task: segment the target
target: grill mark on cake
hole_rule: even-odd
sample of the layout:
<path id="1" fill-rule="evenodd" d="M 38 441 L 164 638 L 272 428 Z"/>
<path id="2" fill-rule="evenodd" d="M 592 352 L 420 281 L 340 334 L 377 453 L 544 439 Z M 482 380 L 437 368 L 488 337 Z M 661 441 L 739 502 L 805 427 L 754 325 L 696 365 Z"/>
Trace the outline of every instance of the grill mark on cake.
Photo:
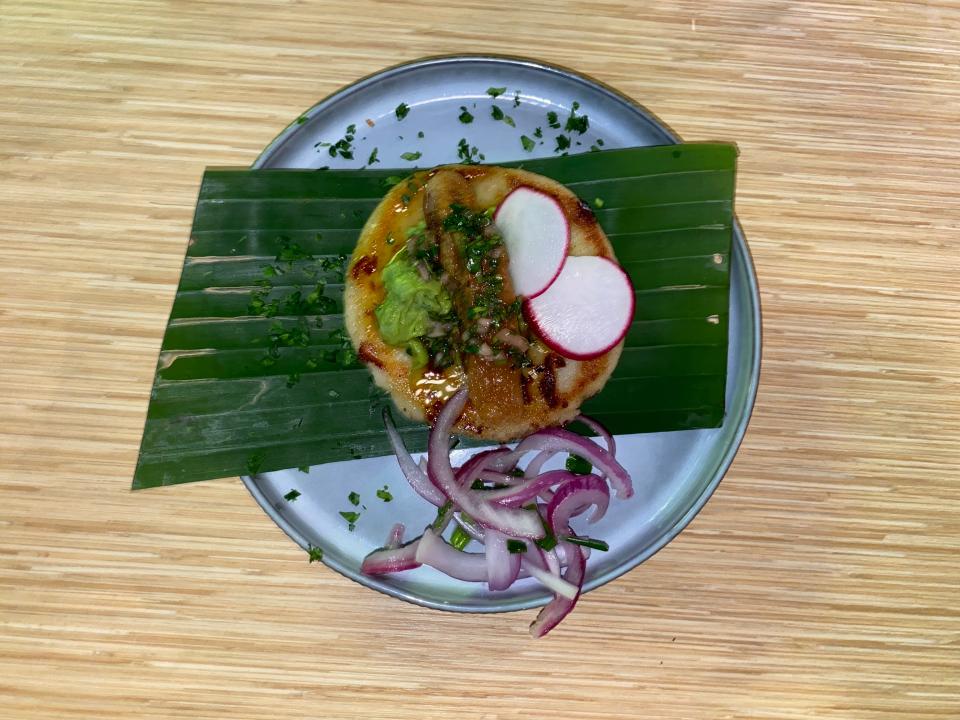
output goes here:
<path id="1" fill-rule="evenodd" d="M 354 279 L 358 280 L 362 274 L 371 275 L 377 270 L 377 261 L 376 257 L 368 255 L 364 255 L 357 260 L 351 269 L 351 273 Z"/>

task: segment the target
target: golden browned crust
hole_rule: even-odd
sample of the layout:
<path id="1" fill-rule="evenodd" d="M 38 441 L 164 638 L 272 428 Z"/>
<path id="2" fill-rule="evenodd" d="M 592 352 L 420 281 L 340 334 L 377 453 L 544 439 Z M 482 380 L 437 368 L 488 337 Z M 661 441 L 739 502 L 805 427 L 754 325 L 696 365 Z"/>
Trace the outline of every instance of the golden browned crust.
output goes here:
<path id="1" fill-rule="evenodd" d="M 623 342 L 598 358 L 585 361 L 554 358 L 556 367 L 532 381 L 534 387 L 524 390 L 517 371 L 484 362 L 470 363 L 467 373 L 450 371 L 445 377 L 429 376 L 412 385 L 410 379 L 410 360 L 403 349 L 386 345 L 381 338 L 374 312 L 385 297 L 379 271 L 403 245 L 406 231 L 423 220 L 423 185 L 436 170 L 420 173 L 390 190 L 365 223 L 347 271 L 344 299 L 345 326 L 360 358 L 367 364 L 377 384 L 389 392 L 400 411 L 414 420 L 429 420 L 441 401 L 466 382 L 469 389 L 469 402 L 456 428 L 461 432 L 486 439 L 504 441 L 519 438 L 541 428 L 570 421 L 578 414 L 581 403 L 601 390 L 620 358 Z M 615 260 L 612 248 L 590 209 L 562 184 L 527 171 L 490 166 L 454 166 L 445 167 L 463 175 L 474 192 L 478 209 L 496 206 L 510 191 L 519 186 L 531 186 L 557 199 L 571 224 L 570 255 L 598 255 Z"/>

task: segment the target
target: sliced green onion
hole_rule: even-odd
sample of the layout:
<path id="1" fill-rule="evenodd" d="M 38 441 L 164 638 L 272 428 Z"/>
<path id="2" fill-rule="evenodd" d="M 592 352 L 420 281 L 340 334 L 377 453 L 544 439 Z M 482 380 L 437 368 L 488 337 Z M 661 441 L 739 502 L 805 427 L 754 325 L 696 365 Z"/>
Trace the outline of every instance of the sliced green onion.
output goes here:
<path id="1" fill-rule="evenodd" d="M 562 539 L 570 543 L 586 547 L 605 552 L 609 550 L 609 546 L 608 543 L 602 540 L 590 538 L 574 536 L 564 536 Z"/>

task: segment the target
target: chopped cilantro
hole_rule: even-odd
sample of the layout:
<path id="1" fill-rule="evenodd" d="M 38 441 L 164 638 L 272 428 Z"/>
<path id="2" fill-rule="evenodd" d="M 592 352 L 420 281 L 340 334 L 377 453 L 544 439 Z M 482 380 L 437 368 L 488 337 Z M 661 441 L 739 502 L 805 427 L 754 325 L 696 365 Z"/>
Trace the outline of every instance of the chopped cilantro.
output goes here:
<path id="1" fill-rule="evenodd" d="M 423 131 L 419 131 L 417 134 L 417 137 L 421 139 L 425 137 L 425 136 Z"/>
<path id="2" fill-rule="evenodd" d="M 460 122 L 466 124 L 472 123 L 475 117 L 469 112 L 465 106 L 460 106 L 461 112 L 458 117 Z"/>
<path id="3" fill-rule="evenodd" d="M 374 147 L 370 154 L 368 158 L 367 163 L 369 165 L 379 162 L 377 155 L 378 155 L 378 148 Z"/>
<path id="4" fill-rule="evenodd" d="M 351 504 L 355 506 L 359 505 L 360 501 L 360 497 L 358 493 L 353 491 L 348 494 L 348 499 Z"/>
<path id="5" fill-rule="evenodd" d="M 416 151 L 418 152 L 406 152 L 402 153 L 400 157 L 404 160 L 412 162 L 418 160 L 422 156 L 422 152 Z"/>
<path id="6" fill-rule="evenodd" d="M 296 124 L 301 125 L 307 122 L 308 120 L 309 119 L 305 116 L 301 116 L 297 118 L 296 123 Z"/>
<path id="7" fill-rule="evenodd" d="M 583 475 L 591 474 L 592 466 L 586 459 L 574 454 L 568 456 L 565 465 L 566 469 L 574 474 Z"/>
<path id="8" fill-rule="evenodd" d="M 308 474 L 310 471 L 310 466 L 308 465 L 302 465 L 297 467 L 298 471 L 302 473 Z"/>
<path id="9" fill-rule="evenodd" d="M 258 473 L 262 466 L 264 458 L 263 453 L 255 453 L 247 459 L 246 465 L 246 469 L 249 474 L 254 475 Z"/>
<path id="10" fill-rule="evenodd" d="M 323 560 L 322 559 L 324 554 L 322 549 L 318 547 L 309 544 L 307 549 L 308 555 L 308 562 L 311 563 Z"/>
<path id="11" fill-rule="evenodd" d="M 355 511 L 340 511 L 339 514 L 349 523 L 351 531 L 355 526 L 355 524 L 358 520 L 360 516 L 360 513 Z"/>
<path id="12" fill-rule="evenodd" d="M 537 127 L 533 132 L 534 137 L 539 138 L 537 139 L 542 138 L 542 131 L 541 127 Z"/>
<path id="13" fill-rule="evenodd" d="M 598 138 L 596 142 L 596 143 L 599 147 L 603 147 L 604 145 L 604 141 L 602 138 Z"/>
<path id="14" fill-rule="evenodd" d="M 347 125 L 344 137 L 334 143 L 317 143 L 314 147 L 327 147 L 330 157 L 335 157 L 338 155 L 345 159 L 353 159 L 353 148 L 352 144 L 354 140 L 356 129 L 355 124 Z"/>
<path id="15" fill-rule="evenodd" d="M 516 90 L 514 94 L 513 107 L 518 107 L 520 104 L 520 96 L 521 92 L 520 90 Z"/>
<path id="16" fill-rule="evenodd" d="M 504 113 L 499 106 L 493 105 L 491 108 L 491 117 L 495 120 L 504 122 L 512 127 L 516 127 L 515 122 L 512 117 Z"/>
<path id="17" fill-rule="evenodd" d="M 491 97 L 495 98 L 505 93 L 507 88 L 505 87 L 489 87 L 486 92 Z"/>
<path id="18" fill-rule="evenodd" d="M 385 485 L 384 487 L 376 491 L 376 496 L 385 502 L 389 502 L 393 500 L 393 495 L 389 491 L 388 486 Z"/>
<path id="19" fill-rule="evenodd" d="M 534 149 L 536 144 L 534 140 L 523 134 L 520 139 L 522 146 L 525 151 L 530 152 Z"/>
<path id="20" fill-rule="evenodd" d="M 600 149 L 596 144 L 592 144 L 589 148 L 590 152 L 596 152 L 600 151 Z"/>
<path id="21" fill-rule="evenodd" d="M 582 135 L 586 132 L 589 126 L 588 115 L 577 115 L 577 111 L 580 106 L 578 102 L 573 102 L 570 113 L 566 121 L 564 128 L 566 132 L 576 132 Z"/>
<path id="22" fill-rule="evenodd" d="M 554 111 L 549 111 L 546 115 L 547 120 L 549 128 L 557 129 L 561 127 L 558 117 L 558 114 Z"/>
<path id="23" fill-rule="evenodd" d="M 292 372 L 287 376 L 286 386 L 288 389 L 293 387 L 299 383 L 301 375 L 299 372 Z"/>
<path id="24" fill-rule="evenodd" d="M 508 539 L 506 543 L 507 548 L 509 553 L 514 554 L 524 553 L 528 550 L 526 543 L 518 540 L 512 539 Z"/>
<path id="25" fill-rule="evenodd" d="M 602 198 L 598 197 L 596 197 L 593 202 L 594 202 L 594 206 L 599 209 L 603 208 L 605 203 L 605 202 Z"/>
<path id="26" fill-rule="evenodd" d="M 383 184 L 388 187 L 391 187 L 400 183 L 405 179 L 403 176 L 394 176 L 392 175 L 387 177 L 383 180 Z"/>
<path id="27" fill-rule="evenodd" d="M 476 146 L 470 146 L 465 138 L 461 138 L 458 144 L 457 154 L 461 161 L 466 164 L 475 164 L 485 159 L 483 154 L 479 153 Z"/>
<path id="28" fill-rule="evenodd" d="M 409 106 L 405 103 L 400 103 L 395 110 L 395 114 L 398 121 L 402 121 L 408 114 L 410 110 Z"/>
<path id="29" fill-rule="evenodd" d="M 569 148 L 571 143 L 570 139 L 564 135 L 557 135 L 556 138 L 556 146 L 553 152 L 558 152 L 563 151 Z"/>
<path id="30" fill-rule="evenodd" d="M 300 498 L 301 493 L 295 489 L 291 489 L 290 491 L 283 496 L 286 501 L 290 502 L 295 501 L 299 496 Z"/>

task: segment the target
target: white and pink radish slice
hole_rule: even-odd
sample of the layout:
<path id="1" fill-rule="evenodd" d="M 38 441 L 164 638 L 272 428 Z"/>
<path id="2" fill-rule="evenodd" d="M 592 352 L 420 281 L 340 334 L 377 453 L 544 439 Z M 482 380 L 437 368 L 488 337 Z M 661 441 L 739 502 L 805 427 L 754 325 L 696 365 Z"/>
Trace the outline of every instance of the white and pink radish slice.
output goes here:
<path id="1" fill-rule="evenodd" d="M 532 298 L 544 292 L 558 276 L 567 256 L 570 240 L 570 228 L 566 217 L 558 201 L 549 195 L 527 186 L 523 186 L 514 190 L 501 202 L 494 215 L 494 222 L 502 236 L 509 258 L 509 272 L 516 295 Z"/>
<path id="2" fill-rule="evenodd" d="M 624 270 L 612 260 L 595 256 L 572 256 L 567 258 L 558 276 L 545 291 L 525 302 L 526 314 L 546 344 L 565 357 L 578 360 L 595 358 L 612 349 L 626 334 L 634 315 L 634 296 L 631 284 Z"/>

